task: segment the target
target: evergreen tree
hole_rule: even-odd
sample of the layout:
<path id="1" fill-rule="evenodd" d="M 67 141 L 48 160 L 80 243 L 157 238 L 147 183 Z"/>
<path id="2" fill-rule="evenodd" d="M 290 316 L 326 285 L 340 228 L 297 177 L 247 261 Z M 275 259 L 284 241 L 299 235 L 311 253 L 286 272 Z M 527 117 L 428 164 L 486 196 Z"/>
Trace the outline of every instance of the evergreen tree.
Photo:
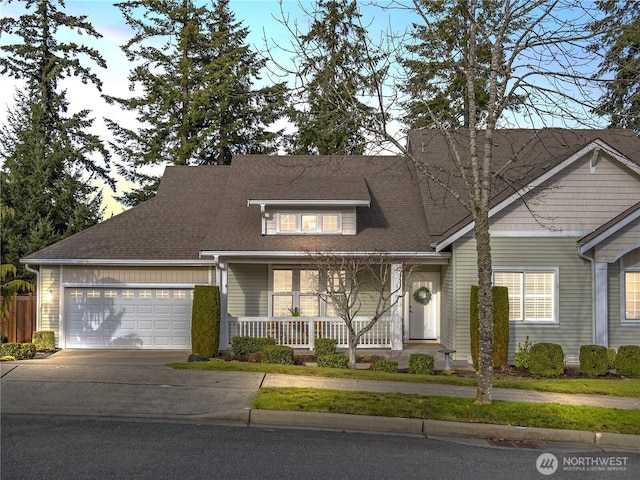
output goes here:
<path id="1" fill-rule="evenodd" d="M 308 32 L 298 35 L 298 76 L 301 86 L 298 101 L 301 107 L 293 105 L 288 116 L 297 128 L 297 132 L 289 137 L 287 150 L 292 154 L 317 154 L 324 155 L 335 154 L 356 155 L 364 153 L 367 142 L 363 126 L 373 120 L 373 110 L 359 100 L 359 95 L 373 92 L 368 75 L 364 75 L 362 49 L 366 42 L 367 34 L 360 22 L 361 17 L 356 0 L 318 0 Z"/>
<path id="2" fill-rule="evenodd" d="M 131 180 L 141 183 L 142 187 L 125 195 L 120 201 L 129 205 L 137 204 L 155 194 L 158 179 L 149 174 L 146 167 L 165 164 L 194 165 L 214 165 L 229 164 L 233 154 L 268 154 L 276 151 L 278 135 L 265 129 L 279 118 L 284 106 L 283 85 L 253 88 L 266 62 L 245 43 L 249 30 L 238 23 L 229 8 L 229 0 L 216 0 L 211 8 L 205 6 L 197 7 L 192 0 L 169 0 L 162 2 L 150 0 L 134 0 L 117 4 L 135 34 L 122 48 L 131 62 L 136 63 L 129 76 L 132 88 L 142 92 L 138 97 L 106 99 L 136 114 L 141 127 L 134 130 L 109 122 L 117 140 L 114 148 L 124 161 L 120 172 Z"/>
<path id="3" fill-rule="evenodd" d="M 596 75 L 598 79 L 612 75 L 612 80 L 608 82 L 600 103 L 594 112 L 610 117 L 610 126 L 618 128 L 633 128 L 640 136 L 640 0 L 598 0 L 596 4 L 604 14 L 604 18 L 593 23 L 592 27 L 599 41 L 591 47 L 593 51 L 599 51 L 604 48 L 604 56 Z"/>
<path id="4" fill-rule="evenodd" d="M 469 64 L 469 32 L 468 4 L 467 0 L 419 0 L 417 4 L 422 14 L 434 20 L 428 24 L 414 24 L 411 36 L 414 41 L 406 46 L 410 55 L 400 61 L 408 73 L 404 84 L 400 87 L 410 100 L 403 102 L 406 113 L 404 120 L 412 128 L 431 127 L 454 128 L 468 128 L 470 124 L 467 88 L 467 79 L 464 73 Z M 489 96 L 488 88 L 490 80 L 491 46 L 488 39 L 484 39 L 474 46 L 476 58 L 473 63 L 475 71 L 474 94 L 477 106 L 476 123 L 481 123 L 486 115 L 486 109 Z M 512 104 L 517 105 L 517 97 Z"/>
<path id="5" fill-rule="evenodd" d="M 110 156 L 99 138 L 87 131 L 92 124 L 88 109 L 69 115 L 66 92 L 59 87 L 60 81 L 73 75 L 100 88 L 100 79 L 80 62 L 80 57 L 93 61 L 103 67 L 107 65 L 97 51 L 74 42 L 60 42 L 56 35 L 59 30 L 100 37 L 84 16 L 78 17 L 64 14 L 64 1 L 39 0 L 25 2 L 24 8 L 28 12 L 17 18 L 6 17 L 0 20 L 0 32 L 16 36 L 23 42 L 1 46 L 0 72 L 23 81 L 26 88 L 16 91 L 14 107 L 10 111 L 7 123 L 0 131 L 0 157 L 4 161 L 0 176 L 0 185 L 2 189 L 2 206 L 15 212 L 14 216 L 5 216 L 2 220 L 2 263 L 17 265 L 20 258 L 98 222 L 101 216 L 100 204 L 101 196 L 89 182 L 95 178 L 101 178 L 113 186 L 106 167 L 100 161 L 100 157 L 106 161 Z M 17 278 L 29 277 L 20 266 Z"/>

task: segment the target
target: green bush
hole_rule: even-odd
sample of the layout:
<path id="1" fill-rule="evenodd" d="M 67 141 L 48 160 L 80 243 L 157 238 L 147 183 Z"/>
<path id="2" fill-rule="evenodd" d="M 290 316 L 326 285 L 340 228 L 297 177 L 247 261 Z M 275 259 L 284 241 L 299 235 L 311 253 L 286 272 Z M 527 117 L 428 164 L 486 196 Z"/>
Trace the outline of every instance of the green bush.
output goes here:
<path id="1" fill-rule="evenodd" d="M 530 342 L 527 334 L 524 344 L 518 342 L 517 350 L 514 355 L 514 363 L 517 368 L 524 368 L 529 369 L 530 363 L 530 352 L 534 342 Z"/>
<path id="2" fill-rule="evenodd" d="M 266 346 L 262 351 L 261 363 L 276 364 L 281 364 L 290 365 L 294 364 L 294 350 L 292 347 L 277 345 Z"/>
<path id="3" fill-rule="evenodd" d="M 265 347 L 269 346 L 276 345 L 276 339 L 269 337 L 259 337 L 237 336 L 233 336 L 231 347 L 234 354 L 239 356 L 243 356 L 262 351 Z"/>
<path id="4" fill-rule="evenodd" d="M 497 368 L 506 367 L 508 363 L 509 337 L 509 306 L 508 291 L 507 287 L 492 286 L 493 312 L 493 366 Z M 479 321 L 478 298 L 478 286 L 474 285 L 471 287 L 470 304 L 470 344 L 473 366 L 478 369 L 479 347 Z"/>
<path id="5" fill-rule="evenodd" d="M 9 356 L 13 357 L 17 360 L 29 359 L 33 359 L 36 355 L 36 349 L 34 343 L 4 343 L 0 345 L 0 357 Z"/>
<path id="6" fill-rule="evenodd" d="M 317 367 L 342 368 L 348 368 L 348 356 L 344 354 L 331 354 L 329 355 L 325 355 L 318 357 L 317 362 Z"/>
<path id="7" fill-rule="evenodd" d="M 607 356 L 608 368 L 611 369 L 615 369 L 616 351 L 614 348 L 607 348 Z"/>
<path id="8" fill-rule="evenodd" d="M 615 369 L 618 374 L 630 378 L 640 378 L 640 345 L 625 345 L 619 347 L 617 353 L 615 361 Z"/>
<path id="9" fill-rule="evenodd" d="M 219 352 L 220 326 L 220 295 L 218 286 L 198 285 L 194 287 L 193 300 L 191 333 L 192 339 L 192 353 L 200 355 L 204 355 L 208 357 L 216 356 Z"/>
<path id="10" fill-rule="evenodd" d="M 314 340 L 314 351 L 317 356 L 331 355 L 336 353 L 336 346 L 337 342 L 335 339 L 325 338 L 319 338 Z"/>
<path id="11" fill-rule="evenodd" d="M 581 372 L 588 375 L 605 375 L 608 369 L 607 348 L 600 345 L 584 345 L 580 347 L 579 354 L 579 363 Z"/>
<path id="12" fill-rule="evenodd" d="M 432 375 L 434 371 L 434 356 L 427 354 L 410 354 L 409 359 L 408 372 L 411 374 L 428 375 Z"/>
<path id="13" fill-rule="evenodd" d="M 398 362 L 391 360 L 379 360 L 373 364 L 372 371 L 379 371 L 393 373 L 398 373 Z"/>
<path id="14" fill-rule="evenodd" d="M 530 365 L 529 370 L 531 374 L 549 377 L 559 376 L 564 373 L 565 359 L 564 353 L 562 348 L 559 344 L 549 343 L 536 343 L 531 347 L 530 356 Z"/>
<path id="15" fill-rule="evenodd" d="M 35 345 L 36 351 L 55 351 L 55 333 L 52 331 L 35 331 L 32 337 L 32 341 Z"/>

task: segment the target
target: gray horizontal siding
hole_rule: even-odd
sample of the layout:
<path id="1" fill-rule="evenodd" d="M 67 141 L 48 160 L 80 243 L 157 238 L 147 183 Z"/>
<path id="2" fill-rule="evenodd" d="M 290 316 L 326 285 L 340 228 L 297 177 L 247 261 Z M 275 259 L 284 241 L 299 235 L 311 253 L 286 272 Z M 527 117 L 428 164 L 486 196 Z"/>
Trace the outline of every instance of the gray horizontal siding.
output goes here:
<path id="1" fill-rule="evenodd" d="M 61 304 L 62 300 L 60 283 L 61 273 L 61 267 L 41 267 L 39 277 L 40 287 L 39 285 L 40 297 L 38 300 L 38 305 L 40 317 L 40 324 L 37 328 L 40 330 L 47 330 L 55 332 L 56 345 L 59 346 L 60 330 Z"/>
<path id="2" fill-rule="evenodd" d="M 528 238 L 524 237 L 514 238 L 499 237 L 491 240 L 493 267 L 501 266 L 518 267 L 545 266 L 559 268 L 559 323 L 555 325 L 541 325 L 512 322 L 509 354 L 511 360 L 519 342 L 523 342 L 527 335 L 532 342 L 552 342 L 561 344 L 569 360 L 578 359 L 579 346 L 592 343 L 591 268 L 589 262 L 582 260 L 576 253 L 576 238 Z M 471 285 L 477 284 L 477 269 L 476 265 L 475 240 L 468 236 L 454 244 L 454 253 L 456 264 L 455 280 L 456 294 L 455 307 L 456 311 L 455 348 L 458 352 L 455 358 L 469 358 L 469 298 Z"/>
<path id="3" fill-rule="evenodd" d="M 236 264 L 230 264 L 228 267 L 228 298 L 227 309 L 230 315 L 234 317 L 241 316 L 268 316 L 268 276 L 269 274 L 268 265 Z"/>
<path id="4" fill-rule="evenodd" d="M 209 267 L 150 267 L 95 267 L 91 268 L 76 266 L 66 266 L 64 272 L 64 283 L 87 284 L 142 284 L 146 283 L 155 284 L 209 284 Z"/>
<path id="5" fill-rule="evenodd" d="M 549 228 L 560 231 L 580 231 L 589 232 L 603 224 L 640 200 L 639 175 L 601 152 L 595 172 L 591 174 L 590 163 L 591 154 L 589 154 L 555 176 L 544 185 L 544 193 L 532 199 L 527 195 L 527 206 L 518 200 L 494 217 L 492 223 L 492 230 L 531 230 L 544 231 Z"/>

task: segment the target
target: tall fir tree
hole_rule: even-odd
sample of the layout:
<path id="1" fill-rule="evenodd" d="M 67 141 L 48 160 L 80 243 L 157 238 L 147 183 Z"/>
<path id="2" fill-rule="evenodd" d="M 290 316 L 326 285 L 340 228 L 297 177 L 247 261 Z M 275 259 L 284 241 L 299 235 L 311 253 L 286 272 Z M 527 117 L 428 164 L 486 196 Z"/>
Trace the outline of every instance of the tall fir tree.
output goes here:
<path id="1" fill-rule="evenodd" d="M 300 87 L 296 102 L 289 111 L 289 118 L 298 130 L 288 138 L 287 151 L 292 154 L 315 154 L 326 155 L 333 154 L 356 155 L 365 153 L 367 143 L 364 126 L 373 120 L 373 110 L 360 100 L 361 96 L 371 94 L 373 90 L 363 64 L 362 48 L 367 44 L 367 33 L 361 22 L 361 17 L 356 0 L 318 0 L 313 12 L 308 32 L 297 34 L 298 53 L 297 74 Z"/>
<path id="2" fill-rule="evenodd" d="M 0 156 L 4 161 L 0 176 L 0 185 L 2 189 L 2 206 L 12 210 L 16 214 L 2 218 L 2 263 L 18 266 L 18 279 L 30 276 L 17 262 L 20 258 L 98 222 L 101 217 L 101 194 L 89 183 L 98 177 L 113 186 L 108 170 L 109 153 L 99 138 L 89 131 L 93 121 L 87 109 L 70 115 L 66 91 L 60 88 L 61 80 L 73 76 L 100 89 L 102 81 L 80 59 L 92 61 L 102 68 L 107 64 L 96 50 L 74 42 L 59 40 L 59 32 L 84 34 L 97 38 L 102 37 L 83 16 L 66 15 L 64 1 L 35 0 L 24 2 L 25 13 L 17 18 L 6 17 L 0 20 L 0 33 L 16 36 L 21 42 L 1 46 L 0 73 L 21 80 L 26 87 L 15 92 L 15 104 L 10 110 L 7 123 L 0 131 Z"/>
<path id="3" fill-rule="evenodd" d="M 230 164 L 233 154 L 269 154 L 276 151 L 279 134 L 266 129 L 282 115 L 285 101 L 283 84 L 258 88 L 254 87 L 266 62 L 247 45 L 248 29 L 236 20 L 229 8 L 229 0 L 215 0 L 212 7 L 198 6 L 191 0 L 169 0 L 162 2 L 151 0 L 134 0 L 117 4 L 135 35 L 121 48 L 134 65 L 129 76 L 132 90 L 139 91 L 141 95 L 128 98 L 107 97 L 108 101 L 119 104 L 123 109 L 135 113 L 140 126 L 134 129 L 108 122 L 117 139 L 113 147 L 123 160 L 120 171 L 125 177 L 142 185 L 121 197 L 122 204 L 134 205 L 155 195 L 158 179 L 153 176 L 148 167 L 166 164 L 189 165 L 215 165 Z"/>
<path id="4" fill-rule="evenodd" d="M 414 24 L 410 34 L 413 41 L 407 45 L 408 55 L 399 61 L 408 73 L 401 89 L 409 97 L 403 104 L 406 113 L 404 120 L 410 128 L 434 127 L 449 128 L 466 128 L 470 126 L 467 80 L 463 72 L 469 64 L 469 33 L 468 2 L 464 0 L 418 0 L 416 4 L 421 14 L 434 20 L 429 23 Z M 489 97 L 488 88 L 490 80 L 491 45 L 489 39 L 485 39 L 474 46 L 476 58 L 473 62 L 476 75 L 474 96 L 477 106 L 476 123 L 481 123 L 486 115 L 486 108 Z M 452 57 L 458 60 L 452 63 Z M 514 106 L 518 103 L 514 97 Z"/>
<path id="5" fill-rule="evenodd" d="M 595 3 L 604 14 L 603 18 L 593 23 L 592 27 L 598 41 L 591 47 L 593 51 L 605 51 L 599 70 L 596 75 L 598 79 L 609 77 L 601 102 L 595 110 L 598 114 L 609 117 L 611 127 L 634 129 L 640 136 L 640 0 L 599 0 Z"/>

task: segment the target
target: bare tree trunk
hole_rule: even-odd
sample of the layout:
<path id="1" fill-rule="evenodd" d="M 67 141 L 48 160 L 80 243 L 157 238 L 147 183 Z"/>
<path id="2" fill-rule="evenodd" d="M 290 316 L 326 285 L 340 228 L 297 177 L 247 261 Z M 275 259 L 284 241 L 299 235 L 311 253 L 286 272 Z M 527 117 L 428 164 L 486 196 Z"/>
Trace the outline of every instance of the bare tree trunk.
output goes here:
<path id="1" fill-rule="evenodd" d="M 356 351 L 357 347 L 358 337 L 354 332 L 349 331 L 349 340 L 348 338 L 349 346 L 349 353 L 348 351 L 349 359 L 349 369 L 356 369 Z"/>
<path id="2" fill-rule="evenodd" d="M 492 272 L 488 210 L 477 216 L 475 229 L 479 291 L 478 301 L 479 305 L 479 374 L 475 404 L 490 404 L 492 400 L 493 366 L 493 329 Z"/>

